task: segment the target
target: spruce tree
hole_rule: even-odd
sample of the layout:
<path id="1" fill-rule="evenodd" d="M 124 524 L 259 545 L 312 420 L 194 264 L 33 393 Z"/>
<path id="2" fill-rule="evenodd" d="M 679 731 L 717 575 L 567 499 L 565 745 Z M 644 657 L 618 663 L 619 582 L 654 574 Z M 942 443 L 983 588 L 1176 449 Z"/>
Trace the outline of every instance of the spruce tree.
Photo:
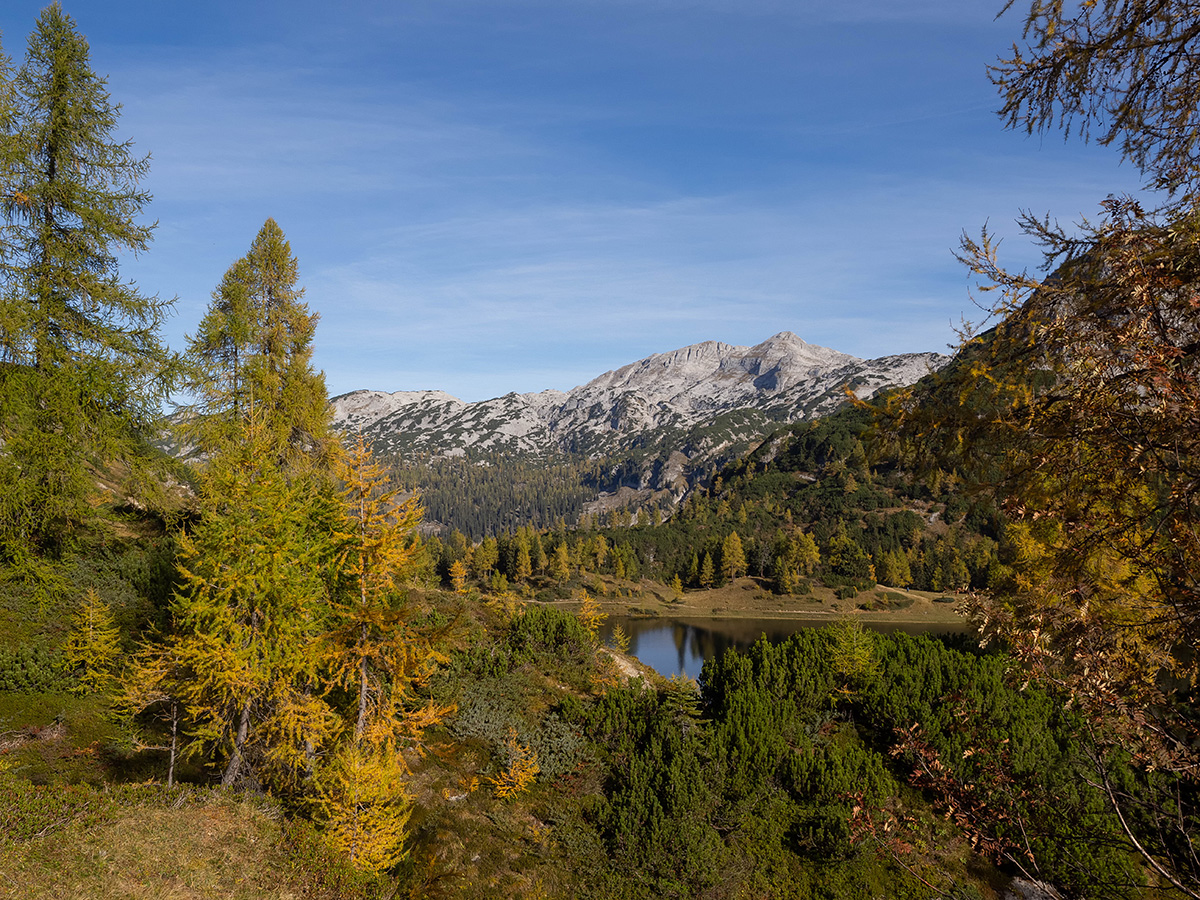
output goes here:
<path id="1" fill-rule="evenodd" d="M 4 240 L 0 255 L 0 542 L 8 558 L 21 557 L 29 547 L 53 546 L 90 515 L 87 497 L 95 485 L 88 466 L 120 459 L 137 469 L 174 373 L 174 359 L 160 341 L 157 330 L 173 303 L 142 295 L 132 283 L 121 280 L 116 256 L 146 250 L 154 227 L 137 221 L 151 196 L 137 186 L 148 170 L 148 157 L 134 156 L 131 142 L 114 138 L 119 110 L 89 63 L 88 44 L 56 2 L 43 11 L 29 40 L 26 62 L 10 82 L 7 65 L 0 72 L 0 125 L 6 126 L 0 173 L 3 178 Z"/>

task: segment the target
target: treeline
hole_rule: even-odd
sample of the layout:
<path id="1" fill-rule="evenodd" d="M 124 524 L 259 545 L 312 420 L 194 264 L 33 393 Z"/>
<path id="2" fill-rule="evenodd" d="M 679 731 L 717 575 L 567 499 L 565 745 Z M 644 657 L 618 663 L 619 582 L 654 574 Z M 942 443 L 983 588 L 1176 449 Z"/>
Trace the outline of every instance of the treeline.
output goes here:
<path id="1" fill-rule="evenodd" d="M 551 528 L 558 522 L 578 522 L 585 503 L 595 497 L 599 468 L 596 462 L 563 456 L 560 460 L 530 460 L 499 453 L 469 453 L 461 457 L 407 456 L 403 459 L 388 458 L 392 475 L 396 483 L 418 491 L 429 522 L 479 538 L 513 531 L 528 524 L 539 529 Z"/>
<path id="2" fill-rule="evenodd" d="M 815 579 L 850 596 L 875 584 L 931 591 L 981 589 L 1004 574 L 1001 547 L 1004 533 L 998 511 L 990 501 L 974 502 L 965 497 L 953 475 L 937 470 L 921 474 L 897 454 L 870 443 L 871 412 L 849 406 L 818 422 L 798 424 L 774 435 L 759 450 L 723 469 L 707 488 L 696 489 L 667 521 L 656 506 L 612 510 L 603 516 L 584 516 L 577 528 L 523 525 L 473 544 L 457 531 L 429 541 L 441 577 L 450 585 L 450 568 L 457 562 L 483 584 L 498 574 L 510 585 L 539 575 L 562 581 L 588 572 L 632 579 L 647 577 L 682 589 L 715 587 L 746 574 L 769 580 L 779 593 L 806 593 Z"/>

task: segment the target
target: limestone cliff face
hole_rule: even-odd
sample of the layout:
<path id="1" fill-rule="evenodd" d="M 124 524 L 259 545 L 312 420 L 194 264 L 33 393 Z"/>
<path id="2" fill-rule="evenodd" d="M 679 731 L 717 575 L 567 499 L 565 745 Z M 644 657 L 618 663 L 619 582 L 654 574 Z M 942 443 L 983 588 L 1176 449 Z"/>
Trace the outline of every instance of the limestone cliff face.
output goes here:
<path id="1" fill-rule="evenodd" d="M 910 384 L 949 361 L 949 357 L 934 353 L 916 353 L 866 360 L 806 342 L 786 331 L 750 348 L 710 341 L 652 356 L 611 371 L 565 393 L 558 391 L 509 395 L 469 404 L 440 391 L 356 391 L 333 398 L 335 427 L 368 435 L 379 447 L 395 451 L 459 455 L 472 449 L 541 455 L 563 450 L 595 456 L 619 453 L 634 444 L 659 446 L 663 462 L 680 452 L 693 461 L 760 438 L 776 424 L 804 420 L 829 413 L 843 402 L 847 385 L 865 398 L 886 387 Z M 677 464 L 657 468 L 674 472 Z"/>

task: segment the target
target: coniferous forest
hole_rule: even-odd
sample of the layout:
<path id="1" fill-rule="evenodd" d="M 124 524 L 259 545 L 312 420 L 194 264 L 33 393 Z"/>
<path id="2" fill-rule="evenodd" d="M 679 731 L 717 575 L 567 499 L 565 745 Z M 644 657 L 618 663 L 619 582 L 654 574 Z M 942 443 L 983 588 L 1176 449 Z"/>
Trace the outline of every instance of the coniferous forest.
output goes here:
<path id="1" fill-rule="evenodd" d="M 992 69 L 1010 128 L 1080 129 L 1144 171 L 1156 203 L 1110 197 L 1104 218 L 1070 234 L 1034 217 L 1022 223 L 1047 251 L 1046 277 L 1005 271 L 988 234 L 963 239 L 961 260 L 996 291 L 987 330 L 965 336 L 954 364 L 908 389 L 779 431 L 693 488 L 678 506 L 584 506 L 620 462 L 377 458 L 363 438 L 333 432 L 324 375 L 312 365 L 320 312 L 306 305 L 299 263 L 280 224 L 268 217 L 241 257 L 214 276 L 210 305 L 182 348 L 167 348 L 159 332 L 172 303 L 142 294 L 119 269 L 124 254 L 152 251 L 146 173 L 76 24 L 58 2 L 42 11 L 20 60 L 0 55 L 0 885 L 20 897 L 170 897 L 1101 898 L 1200 897 L 1200 736 L 1195 708 L 1200 568 L 1200 225 L 1196 152 L 1200 35 L 1191 6 L 1099 0 L 1077 9 L 1034 3 L 1022 49 Z M 708 658 L 699 679 L 665 678 L 637 663 L 621 630 L 600 639 L 609 613 L 671 616 L 736 589 L 767 608 L 819 612 L 827 625 Z M 949 638 L 876 633 L 863 622 L 937 601 L 955 604 L 973 627 Z"/>

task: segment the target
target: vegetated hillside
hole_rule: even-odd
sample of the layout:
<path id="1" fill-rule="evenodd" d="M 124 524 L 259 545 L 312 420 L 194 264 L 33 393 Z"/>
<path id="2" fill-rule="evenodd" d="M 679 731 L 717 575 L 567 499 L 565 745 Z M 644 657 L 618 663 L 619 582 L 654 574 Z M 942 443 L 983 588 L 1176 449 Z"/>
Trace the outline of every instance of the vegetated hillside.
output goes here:
<path id="1" fill-rule="evenodd" d="M 27 896 L 118 896 L 371 898 L 389 896 L 598 898 L 785 897 L 994 897 L 1034 859 L 1045 877 L 1084 893 L 1102 877 L 1109 897 L 1136 897 L 1140 877 L 1095 789 L 1077 793 L 1072 778 L 1086 763 L 1070 737 L 1075 724 L 1051 696 L 1006 681 L 1007 658 L 922 638 L 876 636 L 848 624 L 722 657 L 707 667 L 700 684 L 628 677 L 629 661 L 595 641 L 597 616 L 584 600 L 571 611 L 468 591 L 459 594 L 410 586 L 407 603 L 448 624 L 438 648 L 447 660 L 407 701 L 455 707 L 403 755 L 410 766 L 407 858 L 381 875 L 358 871 L 328 847 L 310 822 L 307 795 L 234 794 L 211 787 L 219 770 L 194 757 L 175 772 L 185 786 L 166 790 L 170 721 L 118 716 L 118 683 L 85 687 L 82 672 L 55 663 L 70 614 L 9 591 L 5 615 L 28 619 L 24 655 L 11 644 L 0 658 L 0 728 L 4 765 L 0 769 L 0 867 Z M 114 544 L 107 562 L 93 567 L 91 554 L 64 564 L 115 604 L 122 646 L 130 650 L 153 616 L 134 612 L 165 588 L 133 538 Z"/>
<path id="2" fill-rule="evenodd" d="M 722 469 L 707 488 L 696 488 L 666 521 L 656 507 L 646 508 L 633 491 L 612 496 L 609 511 L 586 514 L 580 528 L 516 528 L 474 546 L 455 532 L 430 541 L 448 585 L 450 565 L 459 562 L 484 585 L 498 575 L 517 590 L 532 591 L 536 585 L 588 572 L 632 579 L 647 578 L 684 589 L 710 587 L 744 575 L 756 577 L 783 594 L 805 594 L 818 583 L 851 597 L 875 584 L 937 592 L 983 587 L 1004 571 L 1000 558 L 1002 525 L 994 504 L 965 497 L 952 474 L 935 469 L 920 474 L 898 454 L 870 440 L 871 411 L 848 406 L 827 417 L 778 430 L 748 455 Z"/>
<path id="3" fill-rule="evenodd" d="M 448 528 L 458 528 L 477 538 L 522 524 L 546 527 L 562 514 L 572 524 L 585 503 L 616 492 L 635 493 L 640 504 L 669 512 L 694 485 L 704 483 L 714 470 L 739 457 L 780 424 L 810 419 L 829 413 L 845 402 L 847 387 L 867 397 L 884 388 L 908 384 L 946 363 L 947 356 L 917 352 L 867 361 L 810 344 L 786 331 L 750 349 L 710 342 L 655 355 L 607 373 L 567 393 L 547 391 L 466 404 L 441 391 L 356 391 L 333 399 L 335 425 L 351 433 L 365 433 L 378 453 L 392 460 L 401 479 L 425 494 L 432 518 Z M 559 476 L 556 488 L 526 486 L 525 471 L 537 466 L 552 467 Z M 457 481 L 470 481 L 480 499 L 442 488 Z"/>

